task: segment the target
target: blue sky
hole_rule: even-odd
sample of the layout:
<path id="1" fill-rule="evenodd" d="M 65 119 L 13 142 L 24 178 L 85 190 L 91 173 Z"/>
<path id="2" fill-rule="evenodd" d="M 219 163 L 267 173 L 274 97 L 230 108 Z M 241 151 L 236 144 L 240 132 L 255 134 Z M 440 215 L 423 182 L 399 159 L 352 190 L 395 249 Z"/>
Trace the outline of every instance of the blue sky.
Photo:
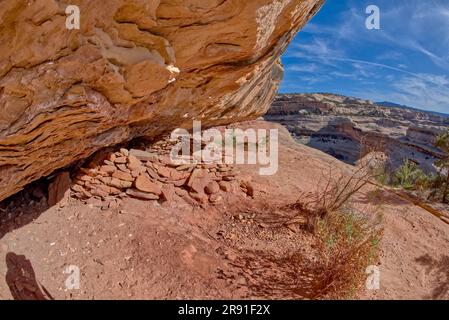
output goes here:
<path id="1" fill-rule="evenodd" d="M 285 68 L 285 77 L 280 89 L 281 93 L 306 92 L 329 92 L 379 101 L 389 101 L 427 110 L 449 113 L 449 0 L 327 0 L 322 9 L 295 38 L 282 58 Z M 380 30 L 368 30 L 365 26 L 367 5 L 377 5 L 380 10 Z"/>

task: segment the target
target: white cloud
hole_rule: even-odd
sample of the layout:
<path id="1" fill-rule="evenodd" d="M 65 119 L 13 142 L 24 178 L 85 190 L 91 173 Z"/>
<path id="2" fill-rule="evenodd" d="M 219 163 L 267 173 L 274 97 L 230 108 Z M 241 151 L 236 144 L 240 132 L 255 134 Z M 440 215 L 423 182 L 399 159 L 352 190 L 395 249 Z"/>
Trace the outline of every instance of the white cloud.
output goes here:
<path id="1" fill-rule="evenodd" d="M 438 76 L 426 74 L 420 74 L 420 78 L 402 73 L 399 77 L 395 77 L 390 88 L 379 89 L 377 83 L 372 86 L 366 86 L 354 88 L 351 92 L 352 95 L 375 101 L 388 101 L 400 104 L 418 108 L 425 110 L 432 110 L 444 113 L 449 113 L 449 92 L 448 88 L 442 85 L 435 85 L 436 82 L 446 83 L 447 79 L 443 76 Z"/>
<path id="2" fill-rule="evenodd" d="M 303 64 L 295 64 L 289 65 L 286 67 L 286 71 L 289 72 L 295 72 L 312 73 L 316 73 L 320 71 L 321 71 L 321 67 L 317 64 L 313 63 L 307 63 Z"/>
<path id="3" fill-rule="evenodd" d="M 381 8 L 381 30 L 366 30 L 365 25 L 366 16 L 364 11 L 367 1 L 352 1 L 351 8 L 334 18 L 335 24 L 320 26 L 313 24 L 306 26 L 305 32 L 319 36 L 324 34 L 331 36 L 336 47 L 348 47 L 368 44 L 366 43 L 387 45 L 417 52 L 427 57 L 437 66 L 449 71 L 449 1 L 445 0 L 428 2 L 420 0 L 406 0 L 400 1 L 378 0 L 376 4 Z M 403 55 L 393 49 L 380 56 L 378 60 L 393 59 L 402 59 Z"/>
<path id="4" fill-rule="evenodd" d="M 365 8 L 369 1 L 365 0 L 349 0 L 349 9 L 319 24 L 315 22 L 309 23 L 303 31 L 304 37 L 299 36 L 298 40 L 289 48 L 286 58 L 299 58 L 303 64 L 295 63 L 287 67 L 287 72 L 302 73 L 294 79 L 303 82 L 301 86 L 325 82 L 338 83 L 338 79 L 344 79 L 355 83 L 353 91 L 361 97 L 376 100 L 387 100 L 398 103 L 449 113 L 449 0 L 432 0 L 432 7 L 427 1 L 417 0 L 404 0 L 398 1 L 376 0 L 381 12 L 381 30 L 366 30 L 365 25 Z M 289 77 L 288 86 L 294 88 L 295 82 Z M 342 90 L 337 85 L 335 91 Z"/>
<path id="5" fill-rule="evenodd" d="M 449 113 L 449 91 L 440 87 L 436 87 L 421 79 L 414 77 L 409 77 L 407 76 L 395 82 L 393 85 L 398 91 L 385 95 L 385 99 L 391 101 L 406 105 L 413 106 L 424 109 L 431 109 L 445 113 Z"/>
<path id="6" fill-rule="evenodd" d="M 381 6 L 382 31 L 377 40 L 384 41 L 384 43 L 399 47 L 419 53 L 427 57 L 437 66 L 449 71 L 449 60 L 447 54 L 449 51 L 449 20 L 447 16 L 449 12 L 449 2 L 445 0 L 439 1 L 432 1 L 432 5 L 426 1 L 412 0 L 397 2 L 392 2 L 396 5 L 393 7 L 391 1 L 387 2 L 384 0 Z M 382 10 L 382 8 L 389 8 L 389 10 Z M 366 40 L 371 41 L 368 37 Z"/>
<path id="7" fill-rule="evenodd" d="M 388 62 L 393 60 L 398 61 L 404 60 L 404 54 L 400 52 L 391 50 L 387 50 L 389 51 L 386 51 L 376 57 L 376 60 L 383 62 Z"/>
<path id="8" fill-rule="evenodd" d="M 333 47 L 327 40 L 320 38 L 314 38 L 312 41 L 308 42 L 299 41 L 299 43 L 293 43 L 292 47 L 294 50 L 292 56 L 297 57 L 322 56 L 324 57 L 327 56 L 340 56 L 344 55 L 344 51 L 341 49 Z M 289 55 L 287 53 L 287 58 Z"/>

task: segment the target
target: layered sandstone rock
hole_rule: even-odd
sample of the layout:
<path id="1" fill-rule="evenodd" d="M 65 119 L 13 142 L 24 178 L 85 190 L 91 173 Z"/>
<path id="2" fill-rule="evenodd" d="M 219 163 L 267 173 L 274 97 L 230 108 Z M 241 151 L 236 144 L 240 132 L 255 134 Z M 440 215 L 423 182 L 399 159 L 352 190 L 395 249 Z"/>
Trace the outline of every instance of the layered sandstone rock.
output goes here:
<path id="1" fill-rule="evenodd" d="M 331 94 L 311 94 L 279 95 L 266 115 L 265 119 L 284 124 L 298 141 L 325 152 L 341 160 L 354 165 L 370 151 L 383 151 L 388 157 L 387 165 L 393 170 L 402 165 L 405 160 L 409 159 L 418 164 L 426 171 L 431 172 L 435 170 L 434 162 L 444 156 L 441 150 L 434 147 L 437 135 L 445 130 L 449 124 L 449 116 L 407 108 L 392 107 L 366 100 Z"/>
<path id="2" fill-rule="evenodd" d="M 3 0 L 0 9 L 0 159 L 0 200 L 21 189 L 24 185 L 76 160 L 84 158 L 99 148 L 143 135 L 157 135 L 179 127 L 190 127 L 193 119 L 201 119 L 205 127 L 258 117 L 266 111 L 277 89 L 282 73 L 278 58 L 294 35 L 319 8 L 324 0 L 111 0 L 105 1 Z M 71 3 L 80 7 L 80 30 L 67 30 L 65 9 Z"/>

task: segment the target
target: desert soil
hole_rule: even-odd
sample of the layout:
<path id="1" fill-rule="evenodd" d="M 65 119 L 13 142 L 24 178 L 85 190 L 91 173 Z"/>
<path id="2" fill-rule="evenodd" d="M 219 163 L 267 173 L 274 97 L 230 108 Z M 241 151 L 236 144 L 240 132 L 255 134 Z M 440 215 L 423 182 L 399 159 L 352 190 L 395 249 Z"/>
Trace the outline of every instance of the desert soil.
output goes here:
<path id="1" fill-rule="evenodd" d="M 311 281 L 315 273 L 311 264 L 314 254 L 313 239 L 306 233 L 279 227 L 278 217 L 282 215 L 281 208 L 296 201 L 300 193 L 315 189 L 320 178 L 330 166 L 342 172 L 350 172 L 351 166 L 344 164 L 321 152 L 296 143 L 285 129 L 275 124 L 258 121 L 238 125 L 242 127 L 279 128 L 279 170 L 274 176 L 260 177 L 255 166 L 236 166 L 242 175 L 251 175 L 256 191 L 254 197 L 234 192 L 223 194 L 224 202 L 200 206 L 183 201 L 161 202 L 125 198 L 117 208 L 102 209 L 73 198 L 63 206 L 59 204 L 49 207 L 45 198 L 37 192 L 25 203 L 23 194 L 13 197 L 1 205 L 0 216 L 0 299 L 225 299 L 284 298 L 303 299 L 318 298 Z M 449 299 L 449 226 L 422 208 L 386 190 L 370 187 L 362 191 L 356 196 L 354 205 L 379 216 L 384 230 L 381 246 L 379 290 L 363 290 L 357 297 L 365 299 Z M 80 289 L 68 289 L 66 283 L 69 276 L 66 269 L 71 266 L 80 269 Z"/>

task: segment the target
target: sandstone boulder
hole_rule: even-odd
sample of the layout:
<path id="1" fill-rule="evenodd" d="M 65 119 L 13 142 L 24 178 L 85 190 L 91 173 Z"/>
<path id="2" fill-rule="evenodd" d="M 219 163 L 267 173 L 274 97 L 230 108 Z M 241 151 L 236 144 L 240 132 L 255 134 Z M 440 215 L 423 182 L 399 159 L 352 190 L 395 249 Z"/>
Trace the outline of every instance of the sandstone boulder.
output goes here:
<path id="1" fill-rule="evenodd" d="M 137 189 L 143 192 L 157 194 L 155 195 L 160 195 L 162 191 L 161 190 L 161 185 L 157 183 L 152 182 L 148 177 L 147 175 L 141 175 L 135 180 L 135 185 Z"/>
<path id="2" fill-rule="evenodd" d="M 133 182 L 134 180 L 134 179 L 130 173 L 128 173 L 121 171 L 117 171 L 113 173 L 112 176 L 113 177 L 121 180 Z"/>
<path id="3" fill-rule="evenodd" d="M 158 200 L 159 198 L 159 196 L 151 193 L 142 192 L 138 190 L 132 189 L 128 189 L 126 192 L 127 195 L 131 197 L 143 200 Z"/>
<path id="4" fill-rule="evenodd" d="M 212 181 L 208 183 L 205 188 L 205 192 L 210 195 L 219 192 L 220 188 L 219 184 L 215 181 Z"/>
<path id="5" fill-rule="evenodd" d="M 157 154 L 144 151 L 135 149 L 131 149 L 129 152 L 130 155 L 132 155 L 138 159 L 142 161 L 156 161 L 158 157 L 158 155 Z"/>

